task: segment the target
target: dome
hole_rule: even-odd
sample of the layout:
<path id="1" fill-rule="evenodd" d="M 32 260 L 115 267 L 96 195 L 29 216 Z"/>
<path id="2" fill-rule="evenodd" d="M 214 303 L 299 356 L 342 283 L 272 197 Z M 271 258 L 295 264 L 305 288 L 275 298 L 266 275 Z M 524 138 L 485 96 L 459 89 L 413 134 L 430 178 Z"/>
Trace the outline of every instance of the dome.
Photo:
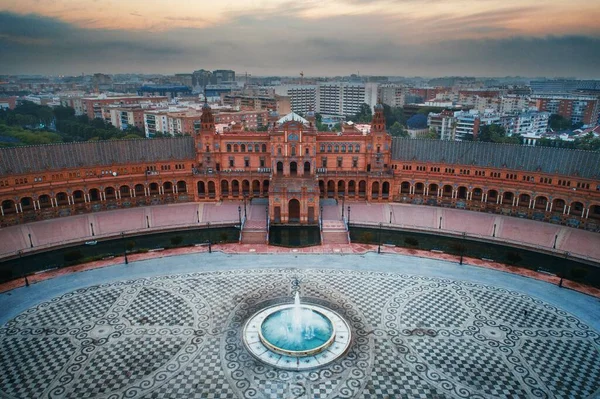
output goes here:
<path id="1" fill-rule="evenodd" d="M 383 104 L 379 103 L 377 104 L 376 104 L 374 108 L 376 111 L 380 110 L 382 111 L 384 109 Z"/>
<path id="2" fill-rule="evenodd" d="M 211 110 L 211 108 L 207 102 L 205 102 L 202 107 L 202 110 Z"/>
<path id="3" fill-rule="evenodd" d="M 407 124 L 408 128 L 415 129 L 422 129 L 427 127 L 427 116 L 426 116 L 422 114 L 416 114 L 407 120 Z"/>

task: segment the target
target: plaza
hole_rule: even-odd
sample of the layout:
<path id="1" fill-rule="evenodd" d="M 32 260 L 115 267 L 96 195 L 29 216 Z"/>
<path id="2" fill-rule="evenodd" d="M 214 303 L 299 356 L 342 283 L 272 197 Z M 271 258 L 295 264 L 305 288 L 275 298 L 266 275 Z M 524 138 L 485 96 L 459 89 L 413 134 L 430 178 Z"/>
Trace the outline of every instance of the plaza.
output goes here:
<path id="1" fill-rule="evenodd" d="M 596 298 L 541 281 L 479 267 L 463 266 L 449 261 L 388 254 L 232 254 L 212 252 L 156 258 L 63 275 L 0 294 L 0 397 L 31 398 L 87 397 L 136 398 L 495 398 L 499 397 L 572 398 L 596 398 L 600 391 L 600 307 Z M 287 371 L 262 363 L 251 356 L 243 345 L 241 333 L 246 319 L 264 307 L 279 303 L 291 303 L 295 283 L 304 301 L 327 307 L 345 319 L 352 331 L 352 341 L 345 355 L 328 365 L 300 372 Z"/>

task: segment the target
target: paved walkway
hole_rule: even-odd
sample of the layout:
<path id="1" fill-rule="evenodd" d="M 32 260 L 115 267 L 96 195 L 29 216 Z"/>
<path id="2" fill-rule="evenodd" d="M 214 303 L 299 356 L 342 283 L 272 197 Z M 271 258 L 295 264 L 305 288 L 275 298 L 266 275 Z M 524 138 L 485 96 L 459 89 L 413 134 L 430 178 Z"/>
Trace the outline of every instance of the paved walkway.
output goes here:
<path id="1" fill-rule="evenodd" d="M 594 397 L 600 393 L 600 353 L 597 346 L 600 317 L 598 299 L 541 281 L 479 267 L 461 266 L 451 261 L 385 254 L 303 254 L 293 253 L 272 255 L 213 253 L 190 253 L 156 259 L 137 259 L 131 263 L 63 275 L 0 294 L 0 393 L 10 397 L 73 398 L 101 395 L 117 398 L 211 398 L 305 398 L 433 398 Z M 321 367 L 318 372 L 290 373 L 267 366 L 249 357 L 241 339 L 242 321 L 267 304 L 292 298 L 297 280 L 304 302 L 316 301 L 335 310 L 350 323 L 354 335 L 347 355 L 331 366 Z M 240 252 L 248 247 L 230 246 L 220 249 Z"/>
<path id="2" fill-rule="evenodd" d="M 386 204 L 359 202 L 346 202 L 345 206 L 351 206 L 350 223 L 363 223 L 373 225 L 383 223 L 384 227 L 398 227 L 436 233 L 442 232 L 460 235 L 464 232 L 470 237 L 478 237 L 496 241 L 500 244 L 511 244 L 554 251 L 561 254 L 568 252 L 573 256 L 600 262 L 600 234 L 558 225 L 507 216 L 446 208 L 406 204 Z M 242 202 L 224 202 L 220 203 L 192 203 L 154 206 L 102 212 L 48 220 L 0 229 L 0 257 L 14 255 L 20 250 L 26 251 L 47 247 L 118 235 L 122 232 L 130 233 L 155 231 L 168 228 L 189 227 L 223 222 L 238 223 L 238 206 L 243 206 Z M 330 219 L 338 219 L 341 212 L 341 205 L 325 207 Z M 256 217 L 257 223 L 264 216 L 258 211 Z"/>

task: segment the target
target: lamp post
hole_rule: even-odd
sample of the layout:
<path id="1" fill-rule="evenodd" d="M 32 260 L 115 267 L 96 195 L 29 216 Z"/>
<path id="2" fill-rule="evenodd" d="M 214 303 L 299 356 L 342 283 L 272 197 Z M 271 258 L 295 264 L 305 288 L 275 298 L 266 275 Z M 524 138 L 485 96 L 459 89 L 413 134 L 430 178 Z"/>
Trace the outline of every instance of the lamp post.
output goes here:
<path id="1" fill-rule="evenodd" d="M 382 253 L 381 252 L 381 232 L 382 224 L 380 221 L 379 225 L 378 236 L 378 254 Z"/>
<path id="2" fill-rule="evenodd" d="M 351 209 L 349 205 L 347 208 L 348 225 L 349 227 L 350 223 L 350 209 Z"/>
<path id="3" fill-rule="evenodd" d="M 21 250 L 18 251 L 19 259 L 19 265 L 23 264 L 22 263 L 22 255 L 23 251 Z M 24 278 L 25 282 L 25 286 L 28 287 L 29 287 L 29 282 L 27 277 L 25 274 Z"/>
<path id="4" fill-rule="evenodd" d="M 323 230 L 323 206 L 320 206 L 320 226 L 321 224 L 320 228 L 322 232 Z"/>
<path id="5" fill-rule="evenodd" d="M 558 236 L 558 234 L 556 234 L 554 238 L 553 249 L 556 249 L 557 240 Z"/>
<path id="6" fill-rule="evenodd" d="M 444 217 L 440 216 L 439 227 L 440 230 L 442 226 L 442 218 Z"/>
<path id="7" fill-rule="evenodd" d="M 462 235 L 462 243 L 460 249 L 460 260 L 459 264 L 462 265 L 463 265 L 463 259 L 465 248 L 465 242 L 466 232 L 463 232 Z"/>
<path id="8" fill-rule="evenodd" d="M 241 206 L 238 206 L 238 210 L 239 222 L 240 229 L 242 228 L 241 213 Z"/>
<path id="9" fill-rule="evenodd" d="M 247 218 L 247 206 L 246 208 L 247 195 L 245 192 L 243 195 L 244 211 L 244 217 Z"/>
<path id="10" fill-rule="evenodd" d="M 494 224 L 493 227 L 493 237 L 495 237 L 496 231 L 496 224 Z"/>
<path id="11" fill-rule="evenodd" d="M 345 201 L 345 197 L 342 193 L 342 220 L 344 217 L 344 209 Z"/>
<path id="12" fill-rule="evenodd" d="M 124 261 L 127 266 L 128 263 L 127 252 L 127 248 L 125 240 L 124 232 L 122 232 L 121 235 L 123 241 L 124 249 Z"/>
<path id="13" fill-rule="evenodd" d="M 266 219 L 266 229 L 268 229 L 269 225 L 269 214 L 268 210 L 269 210 L 268 206 L 265 207 Z"/>
<path id="14" fill-rule="evenodd" d="M 389 223 L 391 224 L 392 222 L 392 211 L 390 211 Z"/>
<path id="15" fill-rule="evenodd" d="M 200 223 L 199 212 L 199 210 L 197 210 L 197 223 Z"/>

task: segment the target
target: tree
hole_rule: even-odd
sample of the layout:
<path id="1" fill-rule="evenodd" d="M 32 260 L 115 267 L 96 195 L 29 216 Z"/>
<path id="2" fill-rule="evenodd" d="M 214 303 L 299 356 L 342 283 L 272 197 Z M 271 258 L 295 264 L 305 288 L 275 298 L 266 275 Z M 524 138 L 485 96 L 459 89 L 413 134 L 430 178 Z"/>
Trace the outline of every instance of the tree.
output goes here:
<path id="1" fill-rule="evenodd" d="M 430 127 L 429 132 L 425 135 L 417 137 L 417 138 L 426 139 L 439 139 L 439 136 L 435 128 L 434 127 Z"/>
<path id="2" fill-rule="evenodd" d="M 406 137 L 410 136 L 408 134 L 402 125 L 397 121 L 389 128 L 389 130 L 390 134 L 395 137 Z"/>
<path id="3" fill-rule="evenodd" d="M 522 140 L 520 135 L 506 136 L 506 132 L 504 128 L 500 125 L 496 124 L 482 126 L 477 137 L 477 141 L 500 143 L 517 144 L 521 144 L 521 140 Z"/>
<path id="4" fill-rule="evenodd" d="M 383 109 L 384 115 L 386 122 L 386 128 L 390 128 L 395 122 L 399 122 L 402 125 L 406 125 L 406 119 L 404 115 L 403 109 L 400 107 L 391 107 L 387 104 L 383 104 Z"/>
<path id="5" fill-rule="evenodd" d="M 331 129 L 331 131 L 337 132 L 341 131 L 341 122 L 340 124 L 339 122 L 335 124 Z"/>
<path id="6" fill-rule="evenodd" d="M 559 131 L 566 130 L 571 128 L 571 121 L 558 114 L 552 114 L 549 118 L 549 127 L 554 131 Z"/>
<path id="7" fill-rule="evenodd" d="M 596 137 L 591 132 L 581 138 L 577 138 L 574 143 L 575 148 L 583 150 L 598 151 L 600 150 L 600 137 Z"/>
<path id="8" fill-rule="evenodd" d="M 356 123 L 368 123 L 372 121 L 372 115 L 371 108 L 368 104 L 364 103 L 360 105 L 360 109 L 358 113 L 356 113 L 354 118 Z"/>

